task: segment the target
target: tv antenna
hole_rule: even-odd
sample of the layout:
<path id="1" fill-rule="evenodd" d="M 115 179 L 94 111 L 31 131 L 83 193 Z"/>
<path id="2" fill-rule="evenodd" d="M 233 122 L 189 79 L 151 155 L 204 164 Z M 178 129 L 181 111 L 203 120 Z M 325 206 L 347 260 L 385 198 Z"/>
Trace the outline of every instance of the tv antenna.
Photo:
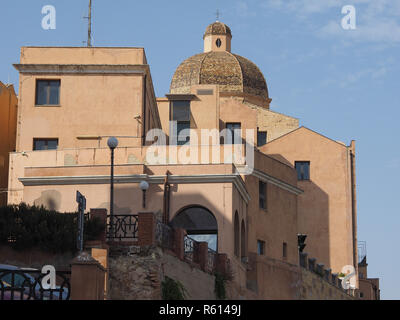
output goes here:
<path id="1" fill-rule="evenodd" d="M 89 10 L 88 17 L 83 17 L 86 19 L 88 19 L 88 38 L 87 43 L 86 41 L 88 47 L 92 47 L 92 13 L 92 0 L 89 0 Z"/>

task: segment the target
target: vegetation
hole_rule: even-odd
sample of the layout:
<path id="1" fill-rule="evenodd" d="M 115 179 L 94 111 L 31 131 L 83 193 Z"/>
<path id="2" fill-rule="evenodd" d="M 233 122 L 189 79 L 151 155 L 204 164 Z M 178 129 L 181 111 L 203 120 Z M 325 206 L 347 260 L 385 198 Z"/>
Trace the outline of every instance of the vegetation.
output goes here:
<path id="1" fill-rule="evenodd" d="M 226 298 L 226 287 L 225 282 L 226 284 L 226 278 L 220 273 L 215 273 L 215 286 L 214 291 L 217 299 L 220 300 L 225 300 Z"/>
<path id="2" fill-rule="evenodd" d="M 162 296 L 163 300 L 185 300 L 186 296 L 187 296 L 187 292 L 183 285 L 178 281 L 173 279 L 166 276 L 163 282 L 162 283 Z"/>
<path id="3" fill-rule="evenodd" d="M 76 247 L 78 224 L 78 213 L 60 213 L 56 211 L 48 210 L 43 207 L 29 206 L 23 203 L 19 205 L 6 206 L 0 207 L 0 245 L 8 245 L 17 250 L 27 250 L 32 248 L 36 248 L 53 253 L 73 252 L 77 251 Z M 104 226 L 99 218 L 94 219 L 85 219 L 84 232 L 84 240 L 95 240 L 104 230 Z"/>
<path id="4" fill-rule="evenodd" d="M 214 291 L 217 299 L 220 300 L 225 300 L 226 298 L 226 282 L 229 281 L 233 280 L 234 277 L 232 269 L 229 266 L 226 273 L 215 272 L 215 284 Z"/>

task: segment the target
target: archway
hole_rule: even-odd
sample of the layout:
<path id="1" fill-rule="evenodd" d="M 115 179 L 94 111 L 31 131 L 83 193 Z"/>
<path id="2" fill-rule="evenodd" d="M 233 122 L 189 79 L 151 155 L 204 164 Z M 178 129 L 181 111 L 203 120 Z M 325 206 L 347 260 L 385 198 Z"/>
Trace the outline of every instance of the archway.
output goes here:
<path id="1" fill-rule="evenodd" d="M 247 257 L 246 256 L 246 236 L 245 225 L 244 220 L 242 220 L 241 227 L 241 258 Z"/>
<path id="2" fill-rule="evenodd" d="M 207 209 L 201 206 L 196 205 L 192 205 L 184 208 L 179 211 L 172 220 L 171 223 L 172 227 L 177 228 L 182 228 L 186 230 L 188 235 L 192 238 L 197 241 L 203 241 L 207 242 L 210 248 L 217 251 L 218 247 L 218 228 L 217 221 L 213 214 Z"/>
<path id="3" fill-rule="evenodd" d="M 238 213 L 239 212 L 235 211 L 234 222 L 234 252 L 235 256 L 239 257 L 239 247 L 240 243 L 239 238 L 240 240 L 239 231 L 239 220 Z"/>

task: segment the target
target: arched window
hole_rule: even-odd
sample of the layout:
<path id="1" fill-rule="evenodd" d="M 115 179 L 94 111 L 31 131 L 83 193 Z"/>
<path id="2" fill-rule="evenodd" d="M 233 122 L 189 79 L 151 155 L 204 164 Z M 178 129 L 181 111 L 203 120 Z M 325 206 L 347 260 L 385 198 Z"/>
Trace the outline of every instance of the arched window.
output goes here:
<path id="1" fill-rule="evenodd" d="M 239 257 L 239 243 L 240 245 L 239 238 L 239 220 L 238 213 L 236 210 L 234 218 L 234 252 L 235 256 Z"/>
<path id="2" fill-rule="evenodd" d="M 207 209 L 201 206 L 191 206 L 181 209 L 175 216 L 171 222 L 172 227 L 185 229 L 190 237 L 197 241 L 203 241 L 208 242 L 208 247 L 216 251 L 217 251 L 218 245 L 217 241 L 218 239 L 218 228 L 216 219 L 212 213 Z"/>
<path id="3" fill-rule="evenodd" d="M 244 220 L 242 220 L 241 227 L 241 258 L 246 257 L 246 236 L 245 225 Z"/>

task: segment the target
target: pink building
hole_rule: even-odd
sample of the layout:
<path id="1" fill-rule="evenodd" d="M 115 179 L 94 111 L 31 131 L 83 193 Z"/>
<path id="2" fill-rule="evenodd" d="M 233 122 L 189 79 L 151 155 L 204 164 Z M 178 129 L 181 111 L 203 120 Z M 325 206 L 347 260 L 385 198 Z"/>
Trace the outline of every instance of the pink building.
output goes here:
<path id="1" fill-rule="evenodd" d="M 300 126 L 298 119 L 270 110 L 270 97 L 264 76 L 255 64 L 247 59 L 231 52 L 232 31 L 224 23 L 216 22 L 207 27 L 204 37 L 204 52 L 186 59 L 176 70 L 171 82 L 170 93 L 160 99 L 155 96 L 150 70 L 143 48 L 102 48 L 22 47 L 20 64 L 14 65 L 20 74 L 20 89 L 16 151 L 10 155 L 10 165 L 8 202 L 44 205 L 62 212 L 76 210 L 75 194 L 77 189 L 87 197 L 87 208 L 110 208 L 110 151 L 106 143 L 110 136 L 117 137 L 119 143 L 115 151 L 115 169 L 114 214 L 135 214 L 143 210 L 157 213 L 172 224 L 186 229 L 190 236 L 208 241 L 210 247 L 229 256 L 235 276 L 232 297 L 245 296 L 250 287 L 261 298 L 292 298 L 294 294 L 290 286 L 272 291 L 268 288 L 271 281 L 291 282 L 291 268 L 299 265 L 298 234 L 307 234 L 305 251 L 334 273 L 340 273 L 343 266 L 350 265 L 357 269 L 357 241 L 354 164 L 356 159 L 354 142 L 347 146 Z M 277 276 L 270 269 L 283 263 L 288 271 Z M 139 185 L 143 180 L 150 184 L 144 202 Z M 157 145 L 149 138 L 158 135 Z"/>

